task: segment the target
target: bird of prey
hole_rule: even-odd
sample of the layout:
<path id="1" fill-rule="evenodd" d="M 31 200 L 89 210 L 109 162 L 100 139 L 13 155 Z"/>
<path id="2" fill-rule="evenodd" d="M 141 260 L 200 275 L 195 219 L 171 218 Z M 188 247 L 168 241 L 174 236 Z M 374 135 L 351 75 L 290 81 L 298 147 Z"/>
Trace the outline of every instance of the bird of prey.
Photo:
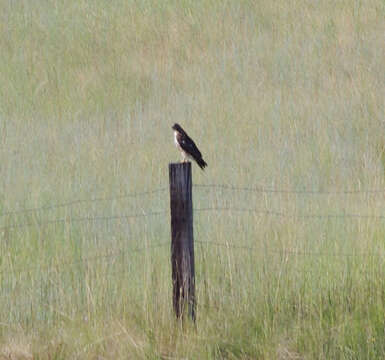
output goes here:
<path id="1" fill-rule="evenodd" d="M 182 128 L 179 124 L 175 123 L 172 127 L 174 131 L 174 141 L 177 148 L 181 151 L 184 163 L 188 159 L 194 159 L 202 170 L 208 165 L 203 159 L 201 153 L 194 142 L 187 134 Z"/>

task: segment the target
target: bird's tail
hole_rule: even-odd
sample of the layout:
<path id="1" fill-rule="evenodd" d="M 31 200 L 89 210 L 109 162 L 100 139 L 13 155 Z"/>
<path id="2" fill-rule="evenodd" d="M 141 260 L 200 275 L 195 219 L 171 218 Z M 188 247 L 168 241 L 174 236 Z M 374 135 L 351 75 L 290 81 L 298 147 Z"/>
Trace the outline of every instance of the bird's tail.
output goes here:
<path id="1" fill-rule="evenodd" d="M 207 165 L 207 163 L 203 160 L 202 156 L 201 158 L 197 159 L 197 163 L 202 170 L 204 170 L 204 169 Z"/>

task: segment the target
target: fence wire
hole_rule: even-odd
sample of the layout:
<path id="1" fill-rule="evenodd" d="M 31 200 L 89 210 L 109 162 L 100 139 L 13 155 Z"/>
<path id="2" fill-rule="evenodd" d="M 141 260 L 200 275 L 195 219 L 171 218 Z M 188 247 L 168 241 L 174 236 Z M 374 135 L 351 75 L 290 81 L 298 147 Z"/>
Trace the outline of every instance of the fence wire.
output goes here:
<path id="1" fill-rule="evenodd" d="M 263 186 L 253 187 L 244 187 L 222 184 L 193 184 L 193 188 L 207 188 L 236 191 L 241 191 L 261 193 L 272 193 L 295 194 L 322 195 L 347 195 L 370 194 L 376 194 L 385 193 L 385 189 L 353 190 L 315 190 L 307 189 L 303 190 L 281 189 L 268 188 Z M 169 187 L 163 187 L 156 189 L 133 193 L 128 193 L 120 195 L 108 197 L 102 197 L 86 199 L 79 199 L 71 200 L 66 202 L 38 207 L 23 209 L 5 211 L 0 213 L 0 217 L 33 212 L 46 211 L 66 207 L 87 203 L 91 203 L 98 202 L 118 200 L 129 198 L 136 198 L 166 192 Z"/>
<path id="2" fill-rule="evenodd" d="M 272 216 L 285 218 L 304 219 L 328 219 L 351 218 L 372 219 L 376 219 L 381 220 L 385 219 L 385 215 L 377 215 L 355 214 L 351 214 L 347 213 L 343 214 L 290 214 L 276 211 L 264 210 L 253 208 L 247 208 L 225 207 L 209 207 L 205 208 L 200 208 L 194 209 L 194 212 L 222 211 L 227 212 L 236 212 L 251 213 L 263 216 Z"/>
<path id="3" fill-rule="evenodd" d="M 297 194 L 320 195 L 347 195 L 370 194 L 376 194 L 385 193 L 385 189 L 354 190 L 315 190 L 307 189 L 303 190 L 285 189 L 278 189 L 263 187 L 264 186 L 256 187 L 241 187 L 232 185 L 220 184 L 193 184 L 193 187 L 198 188 L 211 188 L 216 189 L 238 191 L 242 191 L 260 193 L 270 193 L 293 194 Z"/>
<path id="4" fill-rule="evenodd" d="M 78 199 L 56 204 L 38 207 L 25 209 L 5 211 L 0 214 L 0 218 L 9 215 L 13 215 L 34 212 L 45 211 L 50 210 L 77 205 L 85 203 L 92 203 L 97 202 L 119 200 L 129 198 L 143 197 L 144 196 L 165 192 L 169 188 L 163 187 L 154 190 L 144 191 L 144 192 L 121 194 L 123 195 L 108 197 L 104 197 L 85 199 Z"/>
<path id="5" fill-rule="evenodd" d="M 211 212 L 248 213 L 260 216 L 269 216 L 293 219 L 324 219 L 328 220 L 333 219 L 364 219 L 385 220 L 385 215 L 379 215 L 355 214 L 348 213 L 340 214 L 292 214 L 276 211 L 264 210 L 253 208 L 221 207 L 208 207 L 204 208 L 198 208 L 194 209 L 194 212 Z M 169 212 L 165 210 L 160 211 L 154 211 L 123 215 L 101 216 L 71 218 L 71 217 L 55 219 L 43 221 L 33 221 L 26 223 L 20 223 L 12 224 L 0 227 L 0 231 L 31 227 L 43 227 L 48 225 L 57 224 L 88 222 L 108 221 L 149 217 L 154 216 L 160 216 Z"/>
<path id="6" fill-rule="evenodd" d="M 325 252 L 299 251 L 291 250 L 275 250 L 267 249 L 255 246 L 240 245 L 236 245 L 225 242 L 227 243 L 212 241 L 205 241 L 195 240 L 196 243 L 213 246 L 223 247 L 231 249 L 238 249 L 250 251 L 255 250 L 261 250 L 261 252 L 265 253 L 283 255 L 307 256 L 324 257 L 384 257 L 385 254 L 381 253 L 367 252 L 347 253 L 337 252 L 339 253 Z"/>
<path id="7" fill-rule="evenodd" d="M 21 223 L 13 224 L 1 227 L 0 226 L 0 230 L 8 230 L 18 228 L 23 228 L 35 226 L 39 227 L 40 226 L 63 223 L 93 222 L 102 221 L 107 221 L 138 218 L 143 218 L 151 216 L 157 216 L 167 213 L 164 209 L 163 211 L 155 211 L 138 213 L 136 214 L 122 215 L 102 216 L 88 217 L 70 218 L 72 217 L 56 219 L 44 221 L 37 221 L 26 223 Z"/>
<path id="8" fill-rule="evenodd" d="M 152 246 L 146 246 L 134 248 L 121 248 L 117 250 L 110 252 L 100 254 L 87 257 L 82 257 L 81 259 L 70 261 L 65 261 L 55 264 L 49 264 L 41 266 L 35 265 L 28 267 L 18 268 L 10 270 L 4 270 L 0 271 L 0 274 L 13 273 L 22 274 L 31 273 L 37 270 L 50 272 L 55 270 L 59 268 L 64 268 L 73 267 L 77 265 L 97 261 L 101 259 L 117 258 L 119 256 L 123 254 L 131 253 L 135 253 L 147 251 L 156 248 L 162 247 L 166 245 L 170 245 L 170 242 L 167 241 L 151 245 Z"/>
<path id="9" fill-rule="evenodd" d="M 0 271 L 0 275 L 6 274 L 17 273 L 17 275 L 24 274 L 30 274 L 37 270 L 42 271 L 49 273 L 59 268 L 63 269 L 73 267 L 80 264 L 84 264 L 102 259 L 116 258 L 121 255 L 127 253 L 135 253 L 142 252 L 165 246 L 171 244 L 168 242 L 161 242 L 163 243 L 158 243 L 151 246 L 147 246 L 138 248 L 126 248 L 117 250 L 109 253 L 105 253 L 93 256 L 87 257 L 74 261 L 61 262 L 61 263 L 52 265 L 38 266 L 37 265 L 26 268 L 18 269 L 14 269 L 11 271 Z M 125 269 L 123 270 L 113 271 L 106 274 L 108 276 L 113 276 L 127 274 L 129 271 L 129 269 Z M 0 294 L 0 298 L 7 298 L 12 291 L 11 289 L 10 291 Z M 41 278 L 39 281 L 40 287 L 45 281 Z M 19 279 L 13 279 L 14 285 L 18 282 Z"/>
<path id="10" fill-rule="evenodd" d="M 270 216 L 283 218 L 298 219 L 368 219 L 385 220 L 385 215 L 353 214 L 349 213 L 335 214 L 291 214 L 280 211 L 276 211 L 253 208 L 242 208 L 230 206 L 214 206 L 203 208 L 196 208 L 193 212 L 216 212 L 245 213 L 254 214 L 260 216 Z M 158 211 L 144 211 L 133 214 L 124 214 L 105 216 L 68 217 L 41 221 L 32 221 L 25 223 L 16 223 L 7 225 L 0 227 L 0 231 L 36 226 L 40 227 L 52 224 L 68 224 L 84 222 L 93 222 L 143 218 L 154 216 L 159 216 L 168 213 L 168 209 Z M 225 190 L 264 193 L 275 193 L 321 195 L 326 195 L 330 194 L 337 195 L 374 194 L 385 193 L 385 189 L 367 190 L 318 191 L 314 190 L 296 190 L 276 189 L 261 187 L 252 188 L 221 184 L 194 184 L 194 188 L 209 188 Z M 142 192 L 133 193 L 129 193 L 117 196 L 86 199 L 79 199 L 51 205 L 33 208 L 8 211 L 1 213 L 0 217 L 11 215 L 49 210 L 71 206 L 79 204 L 135 198 L 166 192 L 168 190 L 167 186 L 156 189 Z M 101 254 L 69 262 L 65 262 L 53 265 L 37 266 L 27 268 L 13 269 L 12 272 L 22 273 L 26 273 L 38 270 L 47 270 L 57 268 L 63 266 L 74 266 L 77 264 L 92 261 L 103 258 L 109 258 L 116 257 L 123 253 L 132 252 L 138 252 L 170 244 L 167 242 L 163 242 L 152 246 L 133 249 L 128 248 L 105 254 Z M 376 256 L 381 257 L 385 254 L 368 252 L 352 253 L 340 253 L 282 250 L 268 250 L 262 249 L 262 251 L 274 254 L 288 255 L 309 256 L 352 257 L 359 256 Z M 217 242 L 196 240 L 195 242 L 201 244 L 237 249 L 249 250 L 254 250 L 258 247 Z M 2 274 L 6 271 L 2 270 L 0 274 Z"/>

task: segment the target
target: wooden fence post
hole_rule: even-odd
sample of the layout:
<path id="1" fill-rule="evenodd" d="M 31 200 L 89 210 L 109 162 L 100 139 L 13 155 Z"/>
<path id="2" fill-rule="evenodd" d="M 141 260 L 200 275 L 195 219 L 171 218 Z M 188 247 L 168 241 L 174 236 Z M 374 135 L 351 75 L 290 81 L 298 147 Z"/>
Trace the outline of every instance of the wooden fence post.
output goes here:
<path id="1" fill-rule="evenodd" d="M 195 322 L 196 311 L 195 290 L 194 240 L 193 242 L 193 217 L 192 194 L 192 174 L 190 161 L 183 163 L 169 163 L 170 200 L 171 216 L 171 259 L 172 271 L 173 293 L 173 306 L 177 318 L 183 317 L 187 305 L 189 317 Z"/>

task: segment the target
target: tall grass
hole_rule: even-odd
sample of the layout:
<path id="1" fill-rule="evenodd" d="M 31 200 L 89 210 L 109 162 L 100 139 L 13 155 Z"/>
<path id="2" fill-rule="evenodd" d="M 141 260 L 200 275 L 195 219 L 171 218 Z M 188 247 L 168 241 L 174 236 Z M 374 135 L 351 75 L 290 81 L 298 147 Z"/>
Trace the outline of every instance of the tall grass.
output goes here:
<path id="1" fill-rule="evenodd" d="M 384 97 L 385 89 L 384 2 L 379 0 L 355 1 L 189 1 L 101 1 L 70 0 L 2 1 L 0 10 L 0 358 L 9 359 L 125 359 L 129 358 L 250 359 L 346 359 L 383 358 L 385 354 L 384 219 L 383 193 L 337 194 L 345 190 L 384 189 Z M 167 163 L 180 160 L 172 141 L 171 124 L 179 121 L 197 142 L 209 166 L 204 173 L 194 167 L 194 184 L 226 184 L 300 191 L 296 193 L 263 193 L 199 187 L 194 188 L 198 316 L 196 327 L 177 323 L 172 315 L 169 249 L 168 192 L 163 191 L 138 197 L 124 197 L 128 194 L 167 187 Z M 255 208 L 258 213 L 200 208 Z M 369 215 L 374 217 L 303 217 L 303 215 Z M 100 199 L 56 207 L 51 206 L 80 199 Z M 323 195 L 302 194 L 302 190 L 331 191 Z M 39 207 L 52 207 L 36 211 L 9 213 Z"/>

